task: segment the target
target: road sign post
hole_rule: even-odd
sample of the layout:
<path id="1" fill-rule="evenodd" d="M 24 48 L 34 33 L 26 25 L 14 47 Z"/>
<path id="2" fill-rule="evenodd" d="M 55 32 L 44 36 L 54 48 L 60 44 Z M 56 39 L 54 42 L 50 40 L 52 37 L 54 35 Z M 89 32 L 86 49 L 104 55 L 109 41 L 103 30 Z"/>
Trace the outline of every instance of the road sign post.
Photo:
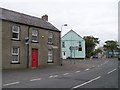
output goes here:
<path id="1" fill-rule="evenodd" d="M 75 63 L 75 51 L 79 49 L 79 47 L 77 46 L 70 46 L 69 50 L 70 48 L 70 54 L 71 52 L 70 56 L 72 59 L 72 51 L 74 51 L 74 65 Z"/>

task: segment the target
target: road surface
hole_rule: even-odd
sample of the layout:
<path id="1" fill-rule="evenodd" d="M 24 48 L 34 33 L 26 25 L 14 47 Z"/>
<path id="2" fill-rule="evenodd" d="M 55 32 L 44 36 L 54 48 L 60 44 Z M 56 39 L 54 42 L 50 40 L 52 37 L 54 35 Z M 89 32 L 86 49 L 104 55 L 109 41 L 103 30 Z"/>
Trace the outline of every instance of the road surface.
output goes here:
<path id="1" fill-rule="evenodd" d="M 73 90 L 79 88 L 118 88 L 118 69 L 120 68 L 117 60 L 115 59 L 101 60 L 97 60 L 97 59 L 95 60 L 87 60 L 83 61 L 75 60 L 75 63 L 72 59 L 72 61 L 63 61 L 63 66 L 57 66 L 43 69 L 29 70 L 7 71 L 3 71 L 3 88 L 69 88 Z"/>

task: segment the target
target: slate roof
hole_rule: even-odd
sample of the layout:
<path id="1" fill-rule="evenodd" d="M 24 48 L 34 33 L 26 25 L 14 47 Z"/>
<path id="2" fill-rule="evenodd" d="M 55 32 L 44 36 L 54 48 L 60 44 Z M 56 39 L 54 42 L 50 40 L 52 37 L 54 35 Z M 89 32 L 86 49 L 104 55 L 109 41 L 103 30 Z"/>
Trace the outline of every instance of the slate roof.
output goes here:
<path id="1" fill-rule="evenodd" d="M 59 31 L 57 28 L 50 23 L 44 20 L 43 20 L 40 18 L 32 16 L 17 12 L 2 8 L 0 8 L 2 11 L 1 13 L 0 11 L 0 19 L 14 22 L 24 24 L 26 25 L 38 27 L 51 30 L 58 31 Z"/>

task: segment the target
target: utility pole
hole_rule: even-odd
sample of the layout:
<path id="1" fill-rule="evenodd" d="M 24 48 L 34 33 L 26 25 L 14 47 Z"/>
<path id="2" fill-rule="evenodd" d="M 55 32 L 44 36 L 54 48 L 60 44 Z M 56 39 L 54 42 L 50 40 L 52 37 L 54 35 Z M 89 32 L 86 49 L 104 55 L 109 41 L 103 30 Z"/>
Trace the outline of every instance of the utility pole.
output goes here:
<path id="1" fill-rule="evenodd" d="M 62 42 L 62 27 L 65 26 L 69 26 L 67 24 L 63 24 L 62 26 L 61 24 L 61 40 Z M 62 58 L 62 49 L 61 52 L 61 67 L 63 65 Z M 61 44 L 62 44 L 63 43 L 61 43 Z M 62 47 L 61 46 L 61 48 L 62 48 Z"/>

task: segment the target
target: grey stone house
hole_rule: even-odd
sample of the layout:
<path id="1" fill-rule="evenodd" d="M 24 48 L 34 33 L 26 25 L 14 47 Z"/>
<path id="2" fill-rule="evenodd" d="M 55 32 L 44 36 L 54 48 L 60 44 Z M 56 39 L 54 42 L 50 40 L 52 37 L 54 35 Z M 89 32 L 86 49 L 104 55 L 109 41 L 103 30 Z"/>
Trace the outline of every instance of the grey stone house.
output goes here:
<path id="1" fill-rule="evenodd" d="M 48 21 L 48 16 L 46 15 L 42 16 L 42 18 L 40 18 L 32 16 L 17 12 L 1 8 L 0 17 L 1 22 L 2 20 L 2 69 L 7 69 L 26 68 L 37 68 L 44 67 L 52 65 L 60 65 L 61 61 L 60 63 L 60 31 L 50 23 Z"/>

